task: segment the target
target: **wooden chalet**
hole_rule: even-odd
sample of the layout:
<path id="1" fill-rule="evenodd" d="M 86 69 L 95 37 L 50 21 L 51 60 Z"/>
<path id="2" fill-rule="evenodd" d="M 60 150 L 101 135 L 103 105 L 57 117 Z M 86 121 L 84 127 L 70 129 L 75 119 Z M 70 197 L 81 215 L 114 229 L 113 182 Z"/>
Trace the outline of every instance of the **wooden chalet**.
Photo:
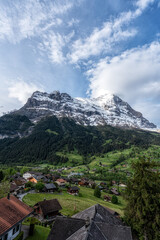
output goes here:
<path id="1" fill-rule="evenodd" d="M 120 195 L 120 194 L 117 190 L 116 188 L 112 188 L 111 191 L 112 194 L 116 195 Z"/>
<path id="2" fill-rule="evenodd" d="M 72 186 L 74 187 L 69 187 L 67 191 L 69 191 L 67 192 L 73 195 L 78 195 L 79 194 L 79 190 L 81 190 L 76 186 Z"/>
<path id="3" fill-rule="evenodd" d="M 47 183 L 46 185 L 45 183 L 44 191 L 47 192 L 53 192 L 57 190 L 57 187 L 52 183 Z"/>
<path id="4" fill-rule="evenodd" d="M 88 186 L 89 185 L 89 181 L 85 179 L 82 179 L 77 183 L 81 186 Z"/>
<path id="5" fill-rule="evenodd" d="M 65 179 L 59 178 L 61 179 L 57 179 L 55 182 L 59 185 L 57 186 L 64 187 L 66 185 L 67 181 Z"/>
<path id="6" fill-rule="evenodd" d="M 39 202 L 34 205 L 35 213 L 39 215 L 44 219 L 49 219 L 54 217 L 61 214 L 59 213 L 61 212 L 59 212 L 62 208 L 58 200 L 57 199 L 45 200 L 44 198 L 44 201 Z"/>
<path id="7" fill-rule="evenodd" d="M 104 201 L 111 202 L 112 197 L 107 195 L 104 195 Z"/>

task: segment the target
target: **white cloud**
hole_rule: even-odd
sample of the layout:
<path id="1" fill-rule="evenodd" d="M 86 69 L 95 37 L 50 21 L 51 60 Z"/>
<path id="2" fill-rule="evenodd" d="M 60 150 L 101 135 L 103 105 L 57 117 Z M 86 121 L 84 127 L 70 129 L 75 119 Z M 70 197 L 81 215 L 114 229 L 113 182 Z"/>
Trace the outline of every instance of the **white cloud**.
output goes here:
<path id="1" fill-rule="evenodd" d="M 73 18 L 68 22 L 68 26 L 71 27 L 74 25 L 77 25 L 80 21 L 77 19 Z"/>
<path id="2" fill-rule="evenodd" d="M 53 1 L 48 0 L 46 5 L 43 1 L 37 0 L 30 0 L 26 1 L 16 0 L 11 2 L 9 6 L 3 2 L 0 3 L 0 39 L 6 39 L 13 43 L 17 43 L 26 38 L 37 36 L 41 36 L 42 32 L 47 30 L 50 27 L 54 25 L 61 25 L 62 21 L 59 16 L 63 15 L 73 7 L 75 3 L 71 0 Z"/>
<path id="3" fill-rule="evenodd" d="M 15 80 L 17 81 L 12 81 L 10 85 L 11 85 L 8 89 L 9 95 L 8 93 L 9 98 L 13 98 L 17 99 L 20 103 L 25 104 L 27 100 L 31 95 L 34 92 L 38 90 L 41 91 L 43 91 L 43 87 L 41 86 L 37 86 L 36 84 L 32 83 L 28 83 L 22 80 Z"/>
<path id="4" fill-rule="evenodd" d="M 72 45 L 71 54 L 68 54 L 68 57 L 72 63 L 76 63 L 80 60 L 89 58 L 89 57 L 98 55 L 103 52 L 104 53 L 108 52 L 109 53 L 113 47 L 114 44 L 121 41 L 129 38 L 135 36 L 137 32 L 136 29 L 122 30 L 117 22 L 113 23 L 109 22 L 106 22 L 102 28 L 103 29 L 95 29 L 91 35 L 84 40 L 80 39 L 76 40 Z"/>
<path id="5" fill-rule="evenodd" d="M 111 52 L 111 51 L 117 42 L 119 42 L 123 40 L 127 40 L 128 38 L 133 37 L 137 34 L 137 30 L 134 28 L 129 28 L 128 25 L 136 18 L 141 15 L 143 11 L 149 4 L 154 2 L 154 0 L 140 0 L 135 3 L 137 7 L 135 11 L 122 12 L 119 17 L 116 18 L 107 22 L 105 22 L 101 28 L 95 28 L 91 34 L 90 35 L 90 36 L 84 39 L 79 39 L 75 41 L 72 45 L 71 52 L 68 56 L 68 57 L 72 63 L 76 63 L 80 60 L 84 60 L 89 58 L 92 56 L 96 56 L 102 53 L 107 53 Z"/>
<path id="6" fill-rule="evenodd" d="M 47 52 L 48 56 L 52 63 L 62 64 L 65 60 L 65 58 L 63 54 L 63 48 L 65 45 L 65 38 L 63 38 L 58 32 L 57 34 L 52 32 L 48 35 L 44 36 L 44 40 L 43 41 L 40 45 L 41 50 Z"/>
<path id="7" fill-rule="evenodd" d="M 120 55 L 110 58 L 109 57 L 101 60 L 93 67 L 89 71 L 88 69 L 87 75 L 90 81 L 90 88 L 89 88 L 92 97 L 96 97 L 105 93 L 110 92 L 114 93 L 118 95 L 123 98 L 130 103 L 139 110 L 143 110 L 144 109 L 143 113 L 151 119 L 153 119 L 152 117 L 153 108 L 149 109 L 151 105 L 155 105 L 155 102 L 160 102 L 160 42 L 154 42 L 149 45 L 146 45 L 140 48 L 137 48 L 126 51 Z M 140 106 L 141 101 L 146 103 L 145 108 Z M 159 113 L 157 111 L 157 122 L 159 118 Z M 159 110 L 160 112 L 160 107 L 158 106 Z"/>
<path id="8" fill-rule="evenodd" d="M 143 10 L 144 9 L 147 7 L 149 7 L 147 6 L 151 4 L 156 0 L 138 0 L 136 3 L 137 7 Z"/>

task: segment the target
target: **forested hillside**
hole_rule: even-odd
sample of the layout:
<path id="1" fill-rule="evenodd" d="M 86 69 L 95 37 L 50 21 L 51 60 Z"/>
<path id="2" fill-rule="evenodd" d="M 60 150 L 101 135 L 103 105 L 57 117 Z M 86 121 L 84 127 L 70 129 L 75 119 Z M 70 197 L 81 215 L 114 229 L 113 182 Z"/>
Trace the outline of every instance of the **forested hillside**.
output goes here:
<path id="1" fill-rule="evenodd" d="M 66 118 L 57 119 L 55 116 L 42 119 L 39 123 L 35 125 L 31 134 L 25 137 L 7 138 L 0 140 L 0 163 L 38 163 L 47 162 L 55 164 L 59 162 L 63 163 L 68 161 L 67 157 L 56 155 L 56 152 L 70 152 L 75 151 L 82 156 L 95 155 L 100 153 L 104 153 L 115 150 L 120 150 L 128 148 L 134 145 L 146 148 L 150 145 L 160 145 L 160 135 L 157 133 L 148 132 L 139 130 L 125 130 L 109 126 L 101 126 L 97 127 L 89 126 L 84 126 L 76 124 L 73 120 Z M 15 123 L 13 122 L 13 129 L 18 132 L 18 128 L 26 130 L 33 124 L 25 117 L 14 116 L 16 119 Z M 8 132 L 12 130 L 7 127 L 8 122 L 3 121 L 2 123 L 3 118 L 0 122 L 0 131 Z"/>

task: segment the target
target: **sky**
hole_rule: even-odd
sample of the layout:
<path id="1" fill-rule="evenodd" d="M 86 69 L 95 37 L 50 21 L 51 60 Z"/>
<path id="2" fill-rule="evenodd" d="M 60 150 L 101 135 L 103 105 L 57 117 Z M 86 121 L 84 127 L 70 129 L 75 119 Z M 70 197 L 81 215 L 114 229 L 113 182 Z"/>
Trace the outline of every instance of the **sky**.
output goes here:
<path id="1" fill-rule="evenodd" d="M 160 0 L 13 0 L 0 0 L 0 115 L 12 110 L 17 109 L 23 106 L 32 93 L 37 90 L 50 93 L 55 90 L 68 93 L 73 97 L 83 97 L 94 98 L 107 93 L 112 93 L 117 95 L 132 106 L 136 110 L 142 112 L 143 116 L 160 127 L 160 119 L 159 115 L 160 109 Z"/>

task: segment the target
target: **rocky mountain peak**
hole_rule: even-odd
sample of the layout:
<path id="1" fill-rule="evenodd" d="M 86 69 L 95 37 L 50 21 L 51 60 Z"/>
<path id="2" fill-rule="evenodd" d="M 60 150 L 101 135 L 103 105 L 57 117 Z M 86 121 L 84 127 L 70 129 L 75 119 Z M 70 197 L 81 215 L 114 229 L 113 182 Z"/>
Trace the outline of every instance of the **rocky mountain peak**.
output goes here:
<path id="1" fill-rule="evenodd" d="M 94 126 L 107 124 L 109 125 L 128 128 L 132 128 L 152 129 L 156 128 L 156 126 L 143 117 L 141 113 L 136 111 L 126 102 L 117 96 L 113 94 L 106 94 L 97 98 L 92 99 L 82 98 L 73 98 L 66 93 L 61 93 L 58 91 L 54 91 L 50 93 L 36 91 L 32 95 L 28 100 L 26 104 L 21 109 L 17 111 L 20 114 L 26 115 L 29 119 L 35 122 L 46 116 L 50 116 L 54 115 L 59 118 L 64 117 L 68 117 L 74 119 L 78 123 L 84 125 L 89 125 Z"/>

